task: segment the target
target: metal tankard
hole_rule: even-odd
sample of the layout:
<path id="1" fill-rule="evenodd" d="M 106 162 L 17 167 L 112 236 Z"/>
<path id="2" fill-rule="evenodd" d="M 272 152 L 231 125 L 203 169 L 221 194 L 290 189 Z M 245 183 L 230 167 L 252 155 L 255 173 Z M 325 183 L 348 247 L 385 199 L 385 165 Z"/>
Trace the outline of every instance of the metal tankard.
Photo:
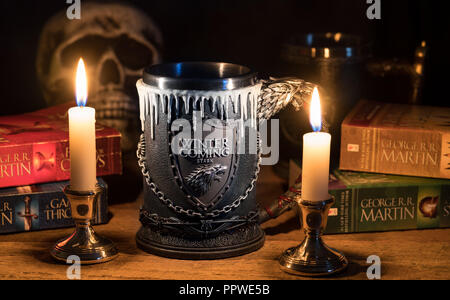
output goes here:
<path id="1" fill-rule="evenodd" d="M 184 62 L 154 65 L 144 70 L 143 78 L 137 82 L 140 104 L 140 117 L 143 132 L 137 150 L 138 162 L 144 176 L 144 201 L 140 213 L 141 227 L 136 236 L 137 244 L 140 248 L 151 253 L 167 257 L 185 259 L 215 259 L 240 255 L 260 249 L 264 242 L 264 233 L 258 223 L 259 216 L 255 188 L 261 161 L 258 127 L 261 120 L 270 118 L 288 104 L 292 103 L 299 107 L 308 99 L 315 85 L 293 78 L 264 80 L 258 79 L 257 74 L 246 67 L 228 63 L 204 62 Z M 254 152 L 247 150 L 254 147 Z"/>

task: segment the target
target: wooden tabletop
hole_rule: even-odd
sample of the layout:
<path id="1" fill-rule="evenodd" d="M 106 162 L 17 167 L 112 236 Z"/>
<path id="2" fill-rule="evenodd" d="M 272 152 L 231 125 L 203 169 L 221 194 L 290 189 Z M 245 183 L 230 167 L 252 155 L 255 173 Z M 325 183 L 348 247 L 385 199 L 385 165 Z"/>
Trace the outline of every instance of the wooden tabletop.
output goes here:
<path id="1" fill-rule="evenodd" d="M 284 250 L 299 243 L 304 235 L 299 229 L 299 222 L 293 211 L 289 212 L 276 220 L 272 220 L 263 225 L 266 233 L 265 246 L 256 252 L 239 257 L 212 261 L 193 261 L 169 259 L 147 254 L 136 247 L 135 234 L 139 227 L 138 212 L 142 195 L 138 200 L 130 203 L 114 205 L 110 207 L 113 217 L 109 224 L 96 226 L 96 231 L 116 241 L 121 256 L 110 262 L 97 265 L 81 266 L 81 279 L 196 279 L 200 280 L 217 279 L 242 279 L 247 280 L 284 279 L 304 279 L 289 275 L 279 269 L 278 258 Z M 369 265 L 365 262 L 370 255 L 377 255 L 381 258 L 382 279 L 450 279 L 450 229 L 335 235 L 324 236 L 327 244 L 344 252 L 350 261 L 349 270 L 331 279 L 367 279 L 366 271 Z M 73 231 L 69 229 L 65 229 L 5 235 L 0 235 L 0 279 L 66 279 L 67 266 L 55 263 L 49 255 L 49 250 L 55 241 Z M 275 197 L 283 192 L 283 182 L 274 175 L 271 168 L 265 167 L 262 171 L 257 188 L 257 199 L 267 199 Z"/>

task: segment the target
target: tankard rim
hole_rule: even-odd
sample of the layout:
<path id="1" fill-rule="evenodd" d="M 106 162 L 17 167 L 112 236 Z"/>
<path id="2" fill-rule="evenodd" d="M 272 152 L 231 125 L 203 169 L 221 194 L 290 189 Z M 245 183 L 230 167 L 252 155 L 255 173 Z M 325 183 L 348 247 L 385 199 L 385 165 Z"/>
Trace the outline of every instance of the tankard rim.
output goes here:
<path id="1" fill-rule="evenodd" d="M 162 90 L 172 89 L 185 90 L 200 90 L 223 91 L 238 89 L 254 85 L 258 83 L 257 72 L 253 71 L 249 68 L 242 65 L 224 62 L 194 61 L 189 62 L 178 62 L 157 64 L 150 66 L 144 69 L 143 78 L 144 83 L 158 88 Z"/>

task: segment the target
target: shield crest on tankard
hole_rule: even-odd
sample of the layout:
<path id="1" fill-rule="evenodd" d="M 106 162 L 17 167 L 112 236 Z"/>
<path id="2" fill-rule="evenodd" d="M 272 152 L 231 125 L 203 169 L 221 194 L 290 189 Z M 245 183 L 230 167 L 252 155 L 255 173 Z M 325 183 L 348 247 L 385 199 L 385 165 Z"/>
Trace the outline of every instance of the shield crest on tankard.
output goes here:
<path id="1" fill-rule="evenodd" d="M 204 122 L 208 130 L 204 131 L 204 125 L 200 123 L 199 126 L 195 126 L 199 133 L 187 138 L 183 137 L 177 139 L 176 136 L 171 140 L 171 145 L 178 145 L 175 154 L 172 147 L 170 154 L 173 159 L 174 170 L 180 180 L 180 187 L 185 193 L 187 198 L 204 210 L 211 208 L 220 202 L 235 176 L 239 156 L 235 152 L 237 145 L 237 129 L 227 126 L 226 122 L 212 117 Z"/>
<path id="2" fill-rule="evenodd" d="M 258 249 L 264 244 L 264 233 L 258 224 L 258 208 L 255 188 L 261 162 L 260 140 L 258 130 L 260 120 L 270 118 L 289 103 L 294 102 L 299 106 L 309 97 L 315 85 L 297 79 L 259 80 L 257 74 L 246 67 L 228 63 L 200 62 L 185 62 L 154 65 L 144 70 L 143 78 L 136 82 L 140 101 L 140 116 L 143 133 L 139 142 L 137 154 L 144 180 L 144 201 L 140 213 L 141 229 L 137 232 L 136 240 L 139 247 L 149 252 L 167 257 L 187 259 L 213 259 L 241 255 Z"/>

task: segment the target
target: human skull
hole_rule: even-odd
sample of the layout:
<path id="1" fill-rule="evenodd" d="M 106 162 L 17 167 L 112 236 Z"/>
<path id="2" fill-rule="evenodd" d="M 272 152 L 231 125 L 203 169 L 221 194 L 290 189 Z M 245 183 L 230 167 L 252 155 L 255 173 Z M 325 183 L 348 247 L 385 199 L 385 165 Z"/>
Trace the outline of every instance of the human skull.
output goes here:
<path id="1" fill-rule="evenodd" d="M 100 123 L 116 128 L 122 133 L 122 148 L 124 152 L 134 150 L 138 137 L 138 98 L 135 86 L 136 81 L 141 76 L 144 67 L 159 62 L 160 58 L 159 50 L 162 44 L 161 33 L 149 17 L 134 7 L 123 3 L 100 3 L 90 2 L 81 4 L 81 20 L 69 20 L 66 16 L 66 11 L 61 11 L 50 19 L 43 28 L 40 39 L 36 64 L 38 78 L 42 87 L 45 99 L 48 105 L 54 105 L 69 101 L 74 98 L 74 84 L 76 65 L 80 56 L 86 61 L 89 91 L 88 105 L 93 106 L 96 110 L 96 116 Z"/>

